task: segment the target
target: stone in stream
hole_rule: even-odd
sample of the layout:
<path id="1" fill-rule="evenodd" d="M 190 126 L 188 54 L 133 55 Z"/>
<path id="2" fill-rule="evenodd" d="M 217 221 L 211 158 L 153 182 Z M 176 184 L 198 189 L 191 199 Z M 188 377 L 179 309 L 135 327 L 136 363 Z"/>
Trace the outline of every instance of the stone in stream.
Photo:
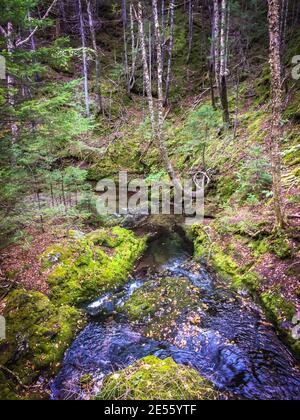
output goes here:
<path id="1" fill-rule="evenodd" d="M 161 360 L 154 356 L 149 356 L 142 359 L 125 369 L 108 376 L 105 380 L 101 391 L 96 398 L 99 400 L 120 400 L 124 399 L 129 400 L 216 400 L 220 398 L 220 393 L 215 390 L 213 385 L 199 375 L 196 370 L 185 366 L 176 364 L 172 358 L 168 358 Z"/>

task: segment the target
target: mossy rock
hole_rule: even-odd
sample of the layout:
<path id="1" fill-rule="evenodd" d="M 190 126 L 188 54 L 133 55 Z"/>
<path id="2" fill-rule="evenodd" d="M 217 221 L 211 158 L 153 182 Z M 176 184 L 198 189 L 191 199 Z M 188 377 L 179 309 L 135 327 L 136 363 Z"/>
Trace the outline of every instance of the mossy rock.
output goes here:
<path id="1" fill-rule="evenodd" d="M 293 319 L 296 313 L 296 307 L 292 302 L 287 300 L 280 294 L 280 290 L 275 290 L 261 294 L 261 299 L 267 313 L 271 319 L 277 327 L 287 345 L 290 347 L 295 356 L 299 359 L 300 357 L 300 340 L 293 337 L 292 329 L 289 326 L 288 330 L 285 325 L 286 320 L 289 324 Z"/>
<path id="2" fill-rule="evenodd" d="M 202 225 L 197 225 L 197 224 L 187 228 L 186 232 L 187 236 L 194 244 L 194 255 L 195 259 L 201 260 L 205 260 L 206 257 L 208 257 L 211 245 L 209 242 L 209 239 L 207 234 Z"/>
<path id="3" fill-rule="evenodd" d="M 276 291 L 269 291 L 261 294 L 261 298 L 265 308 L 270 317 L 279 325 L 284 321 L 291 321 L 294 316 L 296 312 L 296 309 L 293 303 L 284 299 L 280 293 L 281 292 L 274 290 Z"/>
<path id="4" fill-rule="evenodd" d="M 164 278 L 154 280 L 147 283 L 139 289 L 135 291 L 122 310 L 126 314 L 130 321 L 140 324 L 145 330 L 145 334 L 158 340 L 167 339 L 173 332 L 176 325 L 176 321 L 183 312 L 194 309 L 199 306 L 200 298 L 200 290 L 192 285 L 188 279 L 184 278 Z"/>
<path id="5" fill-rule="evenodd" d="M 78 305 L 84 303 L 97 297 L 107 291 L 119 288 L 125 283 L 135 263 L 145 249 L 146 245 L 146 238 L 138 238 L 130 231 L 118 227 L 111 229 L 103 229 L 93 232 L 78 240 L 70 240 L 63 244 L 57 244 L 49 248 L 42 256 L 44 267 L 48 268 L 52 265 L 52 271 L 48 277 L 48 281 L 51 288 L 51 298 L 56 302 L 62 304 Z"/>
<path id="6" fill-rule="evenodd" d="M 219 275 L 225 279 L 232 279 L 237 273 L 239 268 L 237 264 L 230 255 L 226 254 L 221 248 L 216 245 L 215 245 L 212 252 L 212 260 L 211 260 L 213 268 L 216 270 Z"/>
<path id="7" fill-rule="evenodd" d="M 96 399 L 101 400 L 218 400 L 220 395 L 207 380 L 203 378 L 192 368 L 176 364 L 172 358 L 161 360 L 153 356 L 148 356 L 125 369 L 109 376 L 105 379 L 102 390 Z"/>
<path id="8" fill-rule="evenodd" d="M 242 275 L 236 275 L 233 280 L 232 284 L 234 289 L 240 290 L 241 289 L 245 289 L 254 292 L 258 291 L 261 284 L 262 280 L 258 274 L 254 272 L 248 272 Z"/>
<path id="9" fill-rule="evenodd" d="M 77 331 L 82 328 L 84 324 L 84 320 L 79 311 L 68 306 L 56 307 L 47 297 L 40 293 L 36 292 L 29 292 L 22 290 L 16 290 L 9 295 L 6 301 L 5 315 L 7 326 L 7 336 L 5 340 L 0 341 L 0 365 L 4 366 L 12 370 L 25 385 L 31 385 L 41 374 L 52 375 L 56 373 L 59 367 L 65 351 L 71 343 Z M 0 395 L 8 396 L 9 386 L 5 386 L 0 379 Z"/>

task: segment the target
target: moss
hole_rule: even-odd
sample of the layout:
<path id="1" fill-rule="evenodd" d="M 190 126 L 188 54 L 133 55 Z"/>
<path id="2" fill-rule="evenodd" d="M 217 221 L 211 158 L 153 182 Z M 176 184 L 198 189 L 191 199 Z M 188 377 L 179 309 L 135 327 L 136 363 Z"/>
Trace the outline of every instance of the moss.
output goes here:
<path id="1" fill-rule="evenodd" d="M 296 357 L 300 358 L 300 340 L 295 340 L 292 333 L 292 329 L 287 329 L 284 326 L 285 321 L 291 322 L 296 313 L 296 308 L 294 304 L 290 301 L 288 301 L 282 297 L 279 290 L 275 290 L 273 291 L 269 291 L 261 294 L 261 299 L 267 313 L 277 327 L 279 331 L 282 335 L 282 337 L 292 350 Z"/>
<path id="2" fill-rule="evenodd" d="M 19 398 L 16 392 L 17 390 L 17 386 L 13 382 L 13 381 L 6 377 L 3 372 L 2 373 L 0 369 L 0 400 L 11 400 L 18 400 Z M 1 343 L 0 341 L 0 345 L 1 347 Z"/>
<path id="3" fill-rule="evenodd" d="M 249 245 L 252 250 L 255 257 L 257 258 L 269 252 L 269 242 L 267 238 L 264 238 L 264 239 L 251 242 L 251 244 Z"/>
<path id="4" fill-rule="evenodd" d="M 269 250 L 273 253 L 279 258 L 285 260 L 283 259 L 288 259 L 292 257 L 293 255 L 293 248 L 288 239 L 284 235 L 280 235 L 279 237 L 272 238 L 270 241 L 269 246 Z"/>
<path id="5" fill-rule="evenodd" d="M 270 68 L 269 65 L 265 65 L 261 73 L 257 79 L 256 80 L 254 85 L 254 89 L 257 97 L 256 104 L 259 105 L 265 103 L 268 99 L 270 94 L 271 80 Z"/>
<path id="6" fill-rule="evenodd" d="M 200 293 L 199 289 L 193 287 L 188 279 L 184 278 L 165 278 L 151 281 L 147 283 L 142 287 L 136 291 L 124 306 L 123 310 L 129 319 L 144 326 L 146 334 L 159 340 L 167 337 L 172 331 L 177 319 L 183 312 L 194 308 L 199 305 Z"/>
<path id="7" fill-rule="evenodd" d="M 41 374 L 54 375 L 57 371 L 65 351 L 71 343 L 77 331 L 83 326 L 84 322 L 79 311 L 68 306 L 55 307 L 47 297 L 40 293 L 36 292 L 28 292 L 21 290 L 16 290 L 9 295 L 6 301 L 6 306 L 4 315 L 7 323 L 7 339 L 0 342 L 0 364 L 12 370 L 20 379 L 26 385 L 31 385 Z M 7 395 L 8 389 L 0 383 L 0 395 Z"/>
<path id="8" fill-rule="evenodd" d="M 209 242 L 209 238 L 203 226 L 201 225 L 194 225 L 190 227 L 186 230 L 187 236 L 194 244 L 194 255 L 195 259 L 198 259 L 203 260 L 207 258 L 205 257 L 208 257 L 211 244 Z"/>
<path id="9" fill-rule="evenodd" d="M 228 176 L 224 176 L 219 180 L 217 188 L 217 191 L 220 197 L 221 197 L 223 201 L 227 201 L 237 190 L 238 188 L 238 184 L 235 177 L 234 180 L 232 177 Z"/>
<path id="10" fill-rule="evenodd" d="M 228 255 L 220 248 L 215 245 L 213 249 L 212 256 L 212 264 L 214 268 L 223 278 L 231 280 L 230 279 L 234 276 L 235 276 L 238 270 L 238 266 L 231 256 Z"/>
<path id="11" fill-rule="evenodd" d="M 122 399 L 131 400 L 216 400 L 220 398 L 220 394 L 216 391 L 210 383 L 199 375 L 194 369 L 184 366 L 176 364 L 171 358 L 161 360 L 153 356 L 148 356 L 125 369 L 109 376 L 105 379 L 103 387 L 101 392 L 97 398 L 99 400 L 118 400 Z"/>
<path id="12" fill-rule="evenodd" d="M 285 151 L 284 156 L 284 163 L 288 165 L 288 166 L 292 166 L 299 165 L 300 163 L 300 138 L 297 138 L 295 142 L 295 145 Z"/>
<path id="13" fill-rule="evenodd" d="M 95 298 L 105 292 L 109 290 L 117 289 L 123 285 L 127 279 L 136 261 L 140 256 L 144 250 L 146 245 L 146 239 L 137 237 L 130 231 L 117 227 L 110 229 L 103 229 L 93 232 L 78 240 L 70 240 L 66 243 L 52 246 L 43 254 L 42 258 L 46 267 L 52 265 L 53 269 L 47 280 L 51 288 L 51 296 L 56 302 L 65 304 L 76 305 L 83 303 Z"/>
<path id="14" fill-rule="evenodd" d="M 299 122 L 300 120 L 300 103 L 299 105 L 300 97 L 300 91 L 297 91 L 294 95 L 292 99 L 286 109 L 283 115 L 285 119 L 290 120 L 295 122 Z"/>
<path id="15" fill-rule="evenodd" d="M 121 169 L 130 173 L 143 174 L 144 168 L 140 161 L 141 156 L 140 145 L 140 139 L 133 133 L 120 133 L 120 139 L 112 143 L 108 150 L 102 158 L 98 158 L 90 168 L 88 174 L 88 179 L 98 181 L 104 178 L 118 175 Z"/>
<path id="16" fill-rule="evenodd" d="M 261 294 L 261 298 L 265 308 L 274 321 L 279 325 L 281 322 L 286 320 L 291 321 L 296 312 L 295 306 L 290 302 L 285 300 L 281 295 L 279 291 L 269 291 Z"/>
<path id="17" fill-rule="evenodd" d="M 266 113 L 261 111 L 257 111 L 255 110 L 248 113 L 243 117 L 245 125 L 247 129 L 248 135 L 248 139 L 255 143 L 262 143 L 265 139 L 267 134 L 263 128 L 263 126 L 266 121 Z"/>
<path id="18" fill-rule="evenodd" d="M 256 273 L 250 271 L 242 275 L 237 275 L 234 277 L 232 285 L 237 290 L 246 288 L 246 289 L 251 291 L 252 292 L 257 292 L 261 283 L 261 279 L 259 275 Z"/>

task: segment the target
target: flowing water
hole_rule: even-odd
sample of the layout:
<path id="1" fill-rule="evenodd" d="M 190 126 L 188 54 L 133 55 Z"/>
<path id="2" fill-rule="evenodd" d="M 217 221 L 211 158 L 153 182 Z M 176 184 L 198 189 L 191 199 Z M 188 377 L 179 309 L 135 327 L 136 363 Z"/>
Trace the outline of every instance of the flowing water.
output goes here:
<path id="1" fill-rule="evenodd" d="M 279 339 L 273 327 L 266 319 L 260 307 L 253 303 L 250 298 L 234 293 L 214 279 L 204 268 L 193 263 L 190 256 L 191 250 L 188 243 L 177 233 L 153 241 L 146 255 L 140 263 L 135 276 L 129 280 L 127 286 L 118 293 L 105 295 L 85 307 L 90 316 L 90 323 L 76 339 L 66 354 L 62 368 L 51 386 L 53 399 L 65 399 L 72 398 L 85 399 L 99 391 L 103 379 L 107 374 L 119 370 L 148 355 L 154 355 L 161 358 L 171 357 L 178 363 L 192 366 L 203 376 L 209 379 L 227 398 L 240 399 L 263 399 L 300 400 L 300 371 L 297 363 L 287 348 Z M 124 317 L 116 314 L 115 309 L 122 306 L 134 291 L 154 277 L 187 277 L 193 285 L 201 290 L 201 301 L 198 306 L 205 307 L 201 312 L 201 323 L 198 327 L 191 325 L 188 334 L 186 328 L 186 314 L 182 314 L 177 321 L 172 342 L 159 342 L 142 335 L 135 325 L 131 325 Z M 93 389 L 86 390 L 81 384 L 82 375 L 91 375 L 93 379 Z M 183 347 L 173 344 L 182 342 L 186 343 Z"/>

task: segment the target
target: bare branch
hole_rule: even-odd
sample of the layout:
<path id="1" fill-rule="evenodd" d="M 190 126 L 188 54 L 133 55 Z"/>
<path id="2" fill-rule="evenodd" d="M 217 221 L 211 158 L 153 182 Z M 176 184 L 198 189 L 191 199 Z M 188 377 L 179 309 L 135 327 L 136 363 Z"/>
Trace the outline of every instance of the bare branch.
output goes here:
<path id="1" fill-rule="evenodd" d="M 34 29 L 26 39 L 17 41 L 16 46 L 19 47 L 25 44 L 31 40 L 31 39 L 35 34 L 38 31 L 39 27 L 40 26 L 36 26 Z M 44 21 L 49 15 L 54 6 L 56 5 L 57 1 L 58 0 L 54 0 L 43 17 L 42 17 L 41 21 Z"/>

